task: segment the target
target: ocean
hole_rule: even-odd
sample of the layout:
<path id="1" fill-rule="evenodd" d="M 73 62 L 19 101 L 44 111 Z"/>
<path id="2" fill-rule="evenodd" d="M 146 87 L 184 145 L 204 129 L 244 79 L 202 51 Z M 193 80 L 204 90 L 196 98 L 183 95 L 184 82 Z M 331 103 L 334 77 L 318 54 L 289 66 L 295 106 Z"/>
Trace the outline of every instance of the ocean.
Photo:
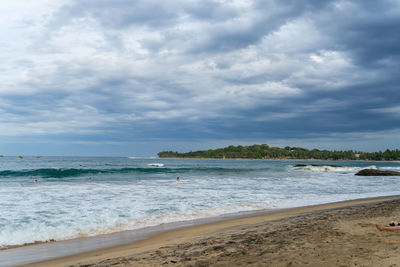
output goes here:
<path id="1" fill-rule="evenodd" d="M 363 177 L 353 175 L 358 171 L 365 168 L 375 168 L 385 170 L 400 170 L 400 162 L 377 162 L 347 161 L 343 162 L 297 161 L 178 159 L 141 158 L 137 157 L 124 158 L 88 157 L 25 157 L 21 159 L 14 157 L 1 157 L 0 162 L 0 247 L 4 247 L 39 241 L 64 240 L 136 229 L 168 223 L 192 220 L 248 211 L 294 207 L 368 197 L 400 194 L 400 177 Z M 315 166 L 295 167 L 296 164 L 335 164 L 343 167 L 321 167 Z M 180 182 L 175 180 L 180 176 Z"/>

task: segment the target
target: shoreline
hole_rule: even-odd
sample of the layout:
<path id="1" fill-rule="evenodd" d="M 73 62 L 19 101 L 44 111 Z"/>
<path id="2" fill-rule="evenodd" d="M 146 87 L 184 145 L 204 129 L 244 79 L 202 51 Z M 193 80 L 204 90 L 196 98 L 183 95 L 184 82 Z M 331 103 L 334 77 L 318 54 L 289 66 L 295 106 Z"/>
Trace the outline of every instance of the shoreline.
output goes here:
<path id="1" fill-rule="evenodd" d="M 198 240 L 207 236 L 212 238 L 218 232 L 225 232 L 234 229 L 238 231 L 244 227 L 252 227 L 259 224 L 268 224 L 298 216 L 305 216 L 311 214 L 317 214 L 327 211 L 333 211 L 339 209 L 353 208 L 357 210 L 358 207 L 368 205 L 374 205 L 378 203 L 394 201 L 400 201 L 400 195 L 390 196 L 366 198 L 316 205 L 285 209 L 255 211 L 245 214 L 235 214 L 230 218 L 212 218 L 216 221 L 191 222 L 192 224 L 180 226 L 170 229 L 162 229 L 159 231 L 146 234 L 142 236 L 138 239 L 130 242 L 115 244 L 112 246 L 95 250 L 78 253 L 71 255 L 33 263 L 25 266 L 61 266 L 78 264 L 77 267 L 81 263 L 98 265 L 102 261 L 118 258 L 118 260 L 152 251 L 160 250 L 160 248 L 168 246 L 178 246 L 182 244 L 192 243 L 196 244 Z M 68 241 L 61 241 L 43 245 L 48 248 L 57 244 L 68 243 Z M 109 238 L 114 234 L 102 236 L 103 240 Z M 80 242 L 84 239 L 69 241 L 69 243 Z M 94 237 L 93 240 L 102 241 L 98 237 Z M 42 246 L 42 245 L 29 246 L 33 248 Z M 18 252 L 18 248 L 9 250 Z M 376 223 L 385 223 L 378 220 Z M 60 250 L 65 249 L 61 245 Z M 146 264 L 146 262 L 139 264 L 141 265 Z M 119 237 L 117 235 L 117 242 Z"/>

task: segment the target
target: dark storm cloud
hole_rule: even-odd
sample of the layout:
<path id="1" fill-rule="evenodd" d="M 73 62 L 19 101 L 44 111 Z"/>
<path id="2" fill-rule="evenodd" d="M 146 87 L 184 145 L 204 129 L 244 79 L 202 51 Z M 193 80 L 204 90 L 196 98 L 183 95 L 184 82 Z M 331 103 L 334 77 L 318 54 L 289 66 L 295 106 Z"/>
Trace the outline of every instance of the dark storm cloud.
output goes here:
<path id="1" fill-rule="evenodd" d="M 33 20 L 17 40 L 3 45 L 0 54 L 3 61 L 0 111 L 7 115 L 0 119 L 0 131 L 6 136 L 53 133 L 51 140 L 60 139 L 85 142 L 93 141 L 128 142 L 135 140 L 172 141 L 241 140 L 285 140 L 322 138 L 329 135 L 336 142 L 345 136 L 359 136 L 360 141 L 373 137 L 377 147 L 381 144 L 377 135 L 392 137 L 400 130 L 400 5 L 398 1 L 313 1 L 309 0 L 289 1 L 268 0 L 240 1 L 180 1 L 76 0 L 63 3 L 43 17 L 24 17 L 20 21 Z"/>
<path id="2" fill-rule="evenodd" d="M 214 25 L 204 33 L 206 36 L 203 41 L 197 44 L 189 50 L 194 53 L 224 52 L 232 50 L 244 48 L 250 45 L 256 45 L 264 37 L 277 30 L 288 21 L 293 20 L 305 12 L 312 12 L 329 4 L 329 1 L 320 1 L 310 2 L 306 4 L 302 1 L 282 5 L 282 4 L 272 1 L 255 1 L 251 6 L 249 12 L 240 13 L 240 8 L 237 11 L 238 16 L 227 18 L 223 24 L 218 25 Z"/>
<path id="3" fill-rule="evenodd" d="M 276 30 L 287 22 L 305 13 L 312 13 L 324 8 L 332 1 L 297 1 L 293 3 L 281 3 L 274 1 L 263 1 L 245 2 L 248 6 L 236 6 L 229 2 L 221 3 L 214 1 L 188 1 L 183 3 L 178 1 L 170 1 L 164 2 L 149 0 L 145 1 L 119 0 L 110 2 L 105 0 L 85 0 L 81 1 L 72 1 L 65 5 L 54 17 L 53 23 L 59 25 L 71 20 L 82 18 L 93 18 L 107 28 L 120 29 L 136 25 L 150 27 L 155 31 L 166 29 L 169 31 L 161 33 L 167 38 L 185 38 L 170 32 L 171 28 L 178 27 L 183 23 L 204 23 L 208 25 L 195 34 L 202 34 L 199 42 L 195 42 L 189 51 L 196 53 L 201 52 L 224 51 L 238 49 L 256 44 L 263 37 Z"/>
<path id="4" fill-rule="evenodd" d="M 381 60 L 399 60 L 400 50 L 398 43 L 400 39 L 400 27 L 399 4 L 395 1 L 374 1 L 360 1 L 344 2 L 343 7 L 332 12 L 328 10 L 319 15 L 316 20 L 319 24 L 321 30 L 332 36 L 332 48 L 346 51 L 355 60 L 357 64 L 364 66 L 375 63 L 386 64 Z M 375 65 L 371 67 L 380 67 Z"/>

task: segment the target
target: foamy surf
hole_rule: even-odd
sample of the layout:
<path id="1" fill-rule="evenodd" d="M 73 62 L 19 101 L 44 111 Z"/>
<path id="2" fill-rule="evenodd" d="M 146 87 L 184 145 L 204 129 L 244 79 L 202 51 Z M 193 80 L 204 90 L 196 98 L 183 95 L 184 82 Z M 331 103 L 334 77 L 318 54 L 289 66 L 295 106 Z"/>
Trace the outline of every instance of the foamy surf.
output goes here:
<path id="1" fill-rule="evenodd" d="M 354 173 L 359 171 L 363 169 L 377 169 L 376 165 L 372 165 L 364 167 L 352 167 L 342 166 L 322 165 L 317 165 L 319 166 L 313 165 L 305 165 L 303 166 L 293 166 L 294 171 L 295 170 L 301 170 L 317 172 L 341 172 Z"/>
<path id="2" fill-rule="evenodd" d="M 164 167 L 164 164 L 160 163 L 150 163 L 146 165 L 149 165 L 147 166 L 160 167 Z"/>
<path id="3" fill-rule="evenodd" d="M 23 227 L 16 229 L 12 232 L 12 240 L 5 240 L 0 238 L 0 248 L 6 248 L 12 246 L 24 244 L 32 244 L 36 242 L 40 242 L 57 241 L 108 234 L 123 231 L 139 229 L 154 226 L 175 222 L 181 222 L 199 219 L 204 219 L 222 215 L 235 213 L 243 211 L 250 211 L 264 209 L 262 205 L 243 205 L 212 208 L 196 209 L 188 210 L 185 212 L 164 212 L 158 215 L 156 214 L 150 215 L 149 213 L 146 217 L 130 218 L 123 220 L 116 220 L 110 217 L 100 219 L 102 223 L 98 224 L 99 219 L 93 218 L 84 219 L 75 217 L 78 222 L 75 229 L 65 225 L 59 224 L 50 228 L 45 226 L 45 222 L 37 222 L 31 223 L 29 227 Z"/>

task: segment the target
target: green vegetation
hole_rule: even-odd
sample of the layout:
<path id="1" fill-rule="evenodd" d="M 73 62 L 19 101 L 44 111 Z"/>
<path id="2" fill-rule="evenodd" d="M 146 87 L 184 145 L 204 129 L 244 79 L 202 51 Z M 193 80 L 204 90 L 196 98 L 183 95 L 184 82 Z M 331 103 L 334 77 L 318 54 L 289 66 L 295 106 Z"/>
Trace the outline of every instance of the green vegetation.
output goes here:
<path id="1" fill-rule="evenodd" d="M 183 153 L 168 151 L 159 152 L 158 155 L 161 158 L 215 158 L 238 159 L 240 158 L 245 159 L 308 159 L 331 160 L 400 160 L 400 150 L 387 150 L 383 152 L 359 152 L 350 150 L 346 151 L 336 151 L 320 150 L 316 149 L 310 150 L 304 148 L 294 147 L 290 147 L 288 146 L 284 148 L 275 147 L 271 147 L 265 144 L 259 145 L 255 145 L 249 146 L 231 146 L 223 148 Z"/>

